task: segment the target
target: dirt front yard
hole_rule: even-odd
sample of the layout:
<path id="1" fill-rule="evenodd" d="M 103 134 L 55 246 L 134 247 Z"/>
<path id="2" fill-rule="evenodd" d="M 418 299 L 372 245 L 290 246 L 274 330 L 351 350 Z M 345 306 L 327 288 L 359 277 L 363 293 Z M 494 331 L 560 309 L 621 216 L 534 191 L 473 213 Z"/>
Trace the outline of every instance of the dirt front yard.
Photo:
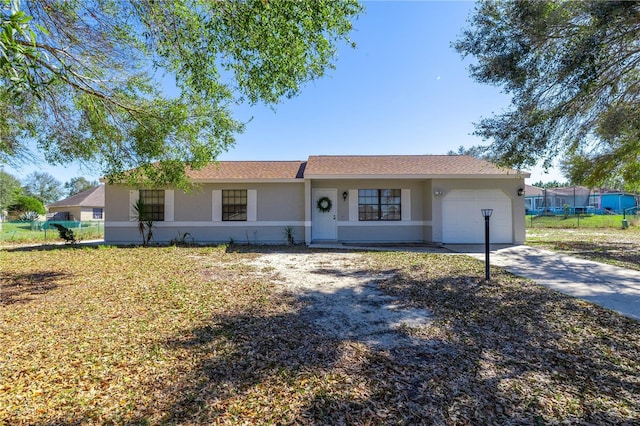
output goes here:
<path id="1" fill-rule="evenodd" d="M 0 251 L 2 297 L 0 307 L 0 424 L 537 424 L 636 424 L 640 418 L 640 323 L 615 313 L 560 294 L 496 269 L 491 283 L 483 282 L 484 264 L 467 256 L 402 252 L 346 252 L 273 247 L 131 248 L 101 247 L 76 249 L 60 247 L 53 249 L 17 249 Z"/>

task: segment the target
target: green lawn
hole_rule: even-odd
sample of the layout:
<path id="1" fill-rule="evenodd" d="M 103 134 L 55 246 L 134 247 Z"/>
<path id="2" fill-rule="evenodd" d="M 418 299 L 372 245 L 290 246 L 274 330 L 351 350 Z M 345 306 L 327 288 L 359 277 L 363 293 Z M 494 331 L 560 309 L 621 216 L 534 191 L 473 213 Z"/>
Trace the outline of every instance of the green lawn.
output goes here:
<path id="1" fill-rule="evenodd" d="M 13 222 L 2 222 L 0 233 L 0 242 L 9 245 L 27 243 L 39 243 L 60 242 L 59 233 L 55 228 L 47 229 L 43 229 L 46 222 L 33 222 L 35 223 L 11 221 Z M 82 240 L 98 239 L 102 239 L 104 235 L 104 223 L 100 221 L 94 221 L 90 222 L 82 222 L 82 226 L 78 228 L 77 223 L 63 223 L 73 230 L 76 237 Z"/>
<path id="2" fill-rule="evenodd" d="M 622 228 L 623 215 L 571 215 L 565 218 L 564 216 L 542 216 L 528 215 L 526 218 L 526 227 L 529 228 Z M 627 221 L 630 226 L 640 227 L 640 218 L 637 216 L 626 216 Z"/>
<path id="3" fill-rule="evenodd" d="M 640 418 L 640 323 L 615 313 L 560 294 L 495 269 L 490 283 L 483 282 L 484 264 L 467 256 L 397 252 L 365 254 L 351 266 L 357 271 L 385 271 L 394 275 L 377 285 L 399 306 L 407 305 L 432 311 L 432 324 L 402 331 L 424 339 L 424 344 L 397 351 L 377 350 L 357 341 L 333 339 L 319 332 L 305 310 L 305 299 L 277 291 L 281 281 L 267 268 L 258 270 L 247 263 L 265 250 L 282 250 L 286 248 L 168 247 L 52 247 L 0 249 L 1 279 L 0 327 L 0 424 L 14 425 L 95 424 L 592 424 L 632 424 Z M 343 276 L 339 262 L 322 271 L 329 281 Z M 302 246 L 288 249 L 314 253 Z"/>

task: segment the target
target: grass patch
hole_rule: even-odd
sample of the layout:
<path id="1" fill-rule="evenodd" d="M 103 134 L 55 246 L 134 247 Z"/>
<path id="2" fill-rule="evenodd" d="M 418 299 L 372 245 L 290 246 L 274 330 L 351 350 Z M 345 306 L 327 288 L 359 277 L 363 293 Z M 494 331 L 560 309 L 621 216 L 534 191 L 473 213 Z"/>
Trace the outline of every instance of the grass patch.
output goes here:
<path id="1" fill-rule="evenodd" d="M 3 222 L 0 231 L 0 243 L 6 246 L 30 243 L 44 243 L 63 242 L 56 228 L 47 229 L 43 229 L 44 222 L 38 222 L 32 223 L 11 221 L 13 222 Z M 64 222 L 65 226 L 70 227 L 77 238 L 82 240 L 101 239 L 104 237 L 104 222 L 95 221 L 93 222 L 82 222 L 82 226 L 78 228 L 75 223 L 71 222 L 71 224 Z"/>
<path id="2" fill-rule="evenodd" d="M 640 227 L 632 227 L 627 229 L 560 229 L 547 228 L 543 229 L 527 229 L 526 244 L 551 250 L 566 253 L 581 258 L 605 263 L 630 269 L 640 270 Z"/>
<path id="3" fill-rule="evenodd" d="M 609 228 L 618 229 L 622 228 L 623 215 L 570 215 L 566 217 L 562 215 L 546 216 L 527 215 L 525 219 L 525 226 L 528 228 Z M 638 227 L 640 224 L 640 216 L 628 216 L 626 218 L 629 225 Z"/>
<path id="4" fill-rule="evenodd" d="M 353 341 L 331 339 L 315 330 L 311 319 L 301 314 L 304 301 L 277 291 L 277 278 L 268 270 L 252 268 L 248 261 L 262 254 L 253 248 L 224 247 L 74 248 L 64 246 L 53 249 L 17 249 L 0 251 L 2 297 L 0 307 L 0 424 L 328 424 L 422 424 L 553 423 L 592 424 L 632 422 L 640 417 L 640 324 L 612 312 L 560 294 L 494 269 L 492 283 L 483 283 L 484 264 L 466 256 L 405 253 L 364 253 L 355 266 L 364 270 L 397 270 L 396 276 L 378 285 L 399 303 L 429 309 L 435 316 L 431 325 L 404 331 L 423 340 L 423 344 L 397 351 L 378 351 Z"/>

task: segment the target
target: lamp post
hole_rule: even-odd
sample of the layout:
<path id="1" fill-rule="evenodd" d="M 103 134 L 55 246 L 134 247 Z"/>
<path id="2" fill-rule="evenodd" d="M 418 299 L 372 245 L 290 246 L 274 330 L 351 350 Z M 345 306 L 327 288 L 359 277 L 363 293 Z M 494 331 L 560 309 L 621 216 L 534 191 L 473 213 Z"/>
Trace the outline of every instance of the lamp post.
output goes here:
<path id="1" fill-rule="evenodd" d="M 491 215 L 492 215 L 493 209 L 481 209 L 481 211 L 485 221 L 485 280 L 488 281 L 490 280 L 489 254 L 490 250 L 490 228 L 489 223 Z"/>

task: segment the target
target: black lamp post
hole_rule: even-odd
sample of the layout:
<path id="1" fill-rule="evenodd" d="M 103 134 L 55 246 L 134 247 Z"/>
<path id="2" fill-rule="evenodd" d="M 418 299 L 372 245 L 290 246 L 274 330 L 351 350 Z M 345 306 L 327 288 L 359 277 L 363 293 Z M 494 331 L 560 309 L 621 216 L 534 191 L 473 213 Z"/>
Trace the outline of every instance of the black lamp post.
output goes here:
<path id="1" fill-rule="evenodd" d="M 490 250 L 490 228 L 489 223 L 491 215 L 492 215 L 493 209 L 481 209 L 481 211 L 485 221 L 485 280 L 488 281 L 490 280 L 489 254 Z"/>

